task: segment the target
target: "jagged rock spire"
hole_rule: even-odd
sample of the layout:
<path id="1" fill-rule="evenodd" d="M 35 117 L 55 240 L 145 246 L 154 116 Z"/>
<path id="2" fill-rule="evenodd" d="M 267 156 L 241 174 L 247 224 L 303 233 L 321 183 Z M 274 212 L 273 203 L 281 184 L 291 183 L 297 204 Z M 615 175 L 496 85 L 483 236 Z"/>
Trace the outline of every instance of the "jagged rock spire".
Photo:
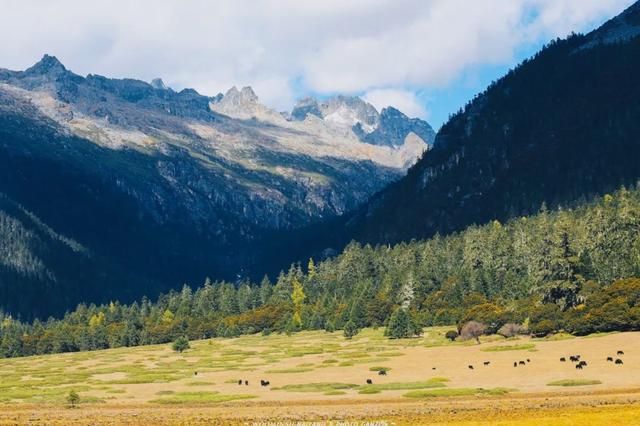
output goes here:
<path id="1" fill-rule="evenodd" d="M 167 89 L 167 86 L 166 86 L 161 78 L 154 78 L 150 83 L 153 88 L 162 90 Z"/>
<path id="2" fill-rule="evenodd" d="M 24 72 L 27 74 L 39 75 L 43 75 L 50 74 L 57 75 L 68 72 L 64 65 L 54 56 L 49 55 L 45 54 L 42 59 Z"/>

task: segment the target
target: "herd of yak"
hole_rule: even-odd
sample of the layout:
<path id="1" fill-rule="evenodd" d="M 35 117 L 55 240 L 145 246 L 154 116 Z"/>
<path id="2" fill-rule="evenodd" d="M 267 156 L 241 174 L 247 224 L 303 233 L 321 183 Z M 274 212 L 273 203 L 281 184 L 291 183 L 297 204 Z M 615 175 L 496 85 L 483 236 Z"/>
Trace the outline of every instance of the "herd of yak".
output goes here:
<path id="1" fill-rule="evenodd" d="M 581 359 L 581 355 L 575 355 L 569 356 L 569 360 L 575 364 L 575 368 L 580 370 L 587 366 L 587 362 Z M 624 364 L 621 358 L 616 358 L 614 362 L 614 358 L 612 356 L 608 356 L 606 359 L 607 362 L 613 362 L 618 365 Z M 618 350 L 616 355 L 620 356 L 624 355 L 624 351 Z M 559 362 L 566 362 L 566 357 L 561 357 Z"/>
<path id="2" fill-rule="evenodd" d="M 569 356 L 569 361 L 575 363 L 575 369 L 581 370 L 589 364 L 586 361 L 581 359 L 581 354 Z M 611 355 L 606 358 L 606 362 L 613 362 L 616 364 L 620 365 L 624 364 L 621 358 L 614 359 Z M 525 360 L 514 361 L 513 365 L 514 367 L 523 366 L 532 361 L 528 358 Z M 248 386 L 250 381 L 239 379 L 238 381 L 238 385 L 243 385 Z M 260 382 L 261 386 L 266 387 L 270 385 L 269 381 L 261 379 Z M 378 371 L 378 375 L 383 376 L 387 376 L 387 371 L 383 369 Z M 624 351 L 618 349 L 617 356 L 621 356 L 624 355 Z M 483 361 L 483 366 L 490 366 L 490 361 Z M 374 384 L 371 378 L 365 380 L 367 384 Z M 561 357 L 559 362 L 566 362 L 566 357 Z M 474 370 L 474 365 L 468 365 L 469 370 Z M 198 375 L 197 371 L 193 374 Z M 433 367 L 434 371 L 437 368 Z"/>
<path id="3" fill-rule="evenodd" d="M 581 370 L 589 364 L 586 361 L 581 359 L 581 354 L 568 356 L 570 361 L 576 363 L 575 366 L 576 369 Z M 609 356 L 606 358 L 607 362 L 613 362 L 616 364 L 620 365 L 624 364 L 621 358 L 616 358 L 614 362 L 613 356 Z M 517 368 L 520 365 L 525 365 L 531 362 L 527 357 L 526 362 L 523 360 L 518 361 L 514 361 L 513 366 Z M 624 351 L 618 350 L 616 355 L 620 356 L 624 355 Z M 561 357 L 559 362 L 566 362 L 566 357 Z M 490 365 L 490 361 L 484 361 L 484 366 Z M 472 370 L 474 369 L 474 365 L 468 365 L 468 368 Z"/>

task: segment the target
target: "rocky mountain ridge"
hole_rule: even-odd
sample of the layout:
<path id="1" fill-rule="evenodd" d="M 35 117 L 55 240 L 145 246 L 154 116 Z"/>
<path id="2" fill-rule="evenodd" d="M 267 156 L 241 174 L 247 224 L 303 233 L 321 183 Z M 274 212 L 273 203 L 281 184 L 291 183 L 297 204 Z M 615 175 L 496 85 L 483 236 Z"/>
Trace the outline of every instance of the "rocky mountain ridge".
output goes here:
<path id="1" fill-rule="evenodd" d="M 306 185 L 309 192 L 330 190 L 331 171 L 306 170 L 297 168 L 291 157 L 297 155 L 331 167 L 340 175 L 340 170 L 331 163 L 348 163 L 356 170 L 363 168 L 378 176 L 373 185 L 359 181 L 338 196 L 344 201 L 334 205 L 321 200 L 322 196 L 311 194 L 310 200 L 315 203 L 320 217 L 345 212 L 400 175 L 428 148 L 429 136 L 411 135 L 411 126 L 404 128 L 401 142 L 388 146 L 372 146 L 349 129 L 312 119 L 301 123 L 287 120 L 280 114 L 261 105 L 251 88 L 230 89 L 226 95 L 209 98 L 189 88 L 177 92 L 165 86 L 161 79 L 155 79 L 152 84 L 130 79 L 116 80 L 90 74 L 85 79 L 69 71 L 54 57 L 45 55 L 42 60 L 24 72 L 0 70 L 0 89 L 9 95 L 32 103 L 40 113 L 54 121 L 69 133 L 111 149 L 133 149 L 147 154 L 160 153 L 167 155 L 176 150 L 186 151 L 197 161 L 206 163 L 223 161 L 236 168 L 252 173 L 267 173 Z M 255 181 L 252 189 L 260 188 L 258 197 L 273 190 Z M 272 163 L 273 156 L 287 156 L 287 161 Z M 245 178 L 227 173 L 239 182 Z M 308 210 L 311 219 L 316 214 Z"/>
<path id="2" fill-rule="evenodd" d="M 22 267 L 0 252 L 0 304 L 0 309 L 40 316 L 62 311 L 80 301 L 103 301 L 105 297 L 134 298 L 179 286 L 185 281 L 199 284 L 205 277 L 232 279 L 274 273 L 303 256 L 297 243 L 283 244 L 293 230 L 349 211 L 405 172 L 427 148 L 427 142 L 409 131 L 400 146 L 373 145 L 362 140 L 349 128 L 312 116 L 299 123 L 261 105 L 251 89 L 231 90 L 226 96 L 206 97 L 191 89 L 175 91 L 156 78 L 151 84 L 133 79 L 114 79 L 92 74 L 82 77 L 69 70 L 53 56 L 47 56 L 25 71 L 0 70 L 0 194 L 21 210 L 1 209 L 7 217 L 4 240 L 21 241 Z M 59 240 L 40 235 L 33 219 L 86 249 L 81 253 L 61 247 Z M 33 290 L 31 299 L 19 291 L 21 287 Z M 28 270 L 44 271 L 36 276 L 25 276 Z M 49 301 L 38 307 L 38 300 Z"/>
<path id="3" fill-rule="evenodd" d="M 253 89 L 247 86 L 239 90 L 234 86 L 224 94 L 220 94 L 211 101 L 210 108 L 215 112 L 239 119 L 253 119 L 279 126 L 312 133 L 321 137 L 323 133 L 333 134 L 340 132 L 352 142 L 356 141 L 378 146 L 385 146 L 402 150 L 407 138 L 417 137 L 423 141 L 423 150 L 433 143 L 435 132 L 427 122 L 417 118 L 410 118 L 393 107 L 387 107 L 378 112 L 375 107 L 357 96 L 333 96 L 321 101 L 311 97 L 300 99 L 291 112 L 280 113 L 261 104 Z"/>

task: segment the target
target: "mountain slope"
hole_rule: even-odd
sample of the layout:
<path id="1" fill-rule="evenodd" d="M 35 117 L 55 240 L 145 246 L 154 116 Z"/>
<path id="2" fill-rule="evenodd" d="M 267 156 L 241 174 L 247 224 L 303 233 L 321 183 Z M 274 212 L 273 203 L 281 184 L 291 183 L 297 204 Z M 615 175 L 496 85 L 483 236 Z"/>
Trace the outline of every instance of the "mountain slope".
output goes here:
<path id="1" fill-rule="evenodd" d="M 395 148 L 376 146 L 363 142 L 349 129 L 329 125 L 325 122 L 297 126 L 257 102 L 257 96 L 247 87 L 240 93 L 233 87 L 226 96 L 208 98 L 188 88 L 177 93 L 157 81 L 155 86 L 136 80 L 116 80 L 94 75 L 84 78 L 69 71 L 54 57 L 45 56 L 40 62 L 23 72 L 0 71 L 0 89 L 8 96 L 33 104 L 39 113 L 54 121 L 66 132 L 114 150 L 131 149 L 147 154 L 185 155 L 199 165 L 226 176 L 232 183 L 241 185 L 258 200 L 276 205 L 284 225 L 300 226 L 312 219 L 342 213 L 358 205 L 374 192 L 401 175 L 424 151 L 431 140 L 399 144 Z M 332 191 L 333 199 L 328 201 L 324 194 Z M 220 114 L 216 112 L 218 105 L 225 105 Z M 305 203 L 288 203 L 291 199 Z M 277 197 L 270 193 L 275 188 Z M 249 214 L 246 219 L 256 219 Z"/>
<path id="2" fill-rule="evenodd" d="M 407 137 L 412 134 L 430 145 L 435 137 L 435 133 L 429 124 L 419 119 L 411 119 L 398 110 L 392 107 L 383 108 L 380 113 L 371 105 L 357 97 L 337 96 L 320 102 L 314 98 L 304 98 L 294 107 L 290 115 L 294 121 L 300 121 L 313 117 L 317 117 L 327 122 L 350 127 L 360 140 L 373 145 L 397 147 L 401 146 L 407 142 Z"/>
<path id="3" fill-rule="evenodd" d="M 418 238 L 460 230 L 468 225 L 533 213 L 545 202 L 550 206 L 568 205 L 624 185 L 635 184 L 640 177 L 640 80 L 637 70 L 640 66 L 640 23 L 638 19 L 640 3 L 636 4 L 591 34 L 556 41 L 491 86 L 447 122 L 437 134 L 434 147 L 409 171 L 407 176 L 380 193 L 356 213 L 344 219 L 350 235 L 361 241 L 383 243 Z"/>
<path id="4" fill-rule="evenodd" d="M 0 206 L 0 212 L 13 219 L 0 246 L 0 308 L 27 316 L 59 313 L 81 301 L 101 302 L 113 298 L 129 300 L 179 286 L 184 282 L 199 283 L 207 276 L 230 279 L 274 273 L 300 256 L 293 248 L 277 246 L 283 233 L 352 209 L 380 188 L 401 176 L 427 147 L 426 141 L 408 132 L 402 145 L 380 146 L 361 141 L 351 128 L 314 119 L 295 122 L 261 105 L 251 90 L 210 98 L 188 89 L 176 93 L 158 79 L 151 84 L 135 80 L 116 80 L 94 75 L 82 77 L 67 70 L 55 57 L 47 56 L 25 72 L 0 70 L 0 193 L 55 233 L 87 249 L 54 259 L 36 253 L 62 253 L 59 241 L 41 237 L 36 224 Z M 4 241 L 19 240 L 25 252 L 42 264 L 42 274 L 32 275 L 17 267 Z M 237 109 L 217 112 L 215 107 L 225 103 Z"/>

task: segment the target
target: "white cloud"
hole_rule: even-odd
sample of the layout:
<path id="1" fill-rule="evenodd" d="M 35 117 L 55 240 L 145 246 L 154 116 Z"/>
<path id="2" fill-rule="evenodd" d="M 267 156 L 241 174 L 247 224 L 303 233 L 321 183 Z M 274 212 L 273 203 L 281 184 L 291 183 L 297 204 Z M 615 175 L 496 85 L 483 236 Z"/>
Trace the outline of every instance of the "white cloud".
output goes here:
<path id="1" fill-rule="evenodd" d="M 537 18 L 527 29 L 529 38 L 534 38 L 542 36 L 553 37 L 567 35 L 573 31 L 577 32 L 592 26 L 604 17 L 611 17 L 619 13 L 636 0 L 565 0 L 560 1 L 554 0 L 529 0 L 529 7 L 539 11 Z"/>
<path id="2" fill-rule="evenodd" d="M 622 10 L 631 0 L 522 0 L 518 1 L 494 0 L 473 1 L 463 0 L 416 2 L 402 25 L 381 31 L 374 27 L 367 33 L 336 38 L 328 41 L 316 51 L 310 52 L 304 62 L 305 76 L 310 87 L 318 91 L 354 91 L 389 85 L 408 85 L 428 87 L 440 87 L 455 79 L 464 68 L 479 64 L 497 64 L 511 61 L 516 48 L 524 43 L 544 37 L 545 39 L 565 35 L 573 30 L 581 30 L 595 19 L 610 16 Z"/>
<path id="3" fill-rule="evenodd" d="M 263 102 L 280 109 L 290 107 L 294 99 L 309 92 L 324 94 L 339 92 L 360 93 L 384 90 L 389 100 L 394 91 L 409 87 L 425 90 L 444 87 L 473 65 L 511 63 L 516 49 L 524 43 L 565 35 L 572 30 L 584 31 L 595 22 L 618 13 L 633 0 L 338 0 L 301 1 L 297 0 L 182 0 L 99 1 L 73 0 L 0 0 L 0 66 L 15 69 L 27 68 L 46 52 L 57 56 L 71 69 L 81 74 L 94 73 L 117 77 L 131 77 L 149 80 L 158 76 L 174 87 L 193 87 L 204 93 L 213 95 L 232 86 L 253 85 Z M 422 115 L 414 95 L 395 98 Z"/>
<path id="4" fill-rule="evenodd" d="M 363 99 L 375 106 L 379 111 L 383 108 L 390 106 L 392 106 L 398 109 L 410 117 L 428 118 L 428 113 L 422 102 L 418 98 L 414 92 L 410 91 L 394 89 L 374 89 L 364 94 Z"/>

